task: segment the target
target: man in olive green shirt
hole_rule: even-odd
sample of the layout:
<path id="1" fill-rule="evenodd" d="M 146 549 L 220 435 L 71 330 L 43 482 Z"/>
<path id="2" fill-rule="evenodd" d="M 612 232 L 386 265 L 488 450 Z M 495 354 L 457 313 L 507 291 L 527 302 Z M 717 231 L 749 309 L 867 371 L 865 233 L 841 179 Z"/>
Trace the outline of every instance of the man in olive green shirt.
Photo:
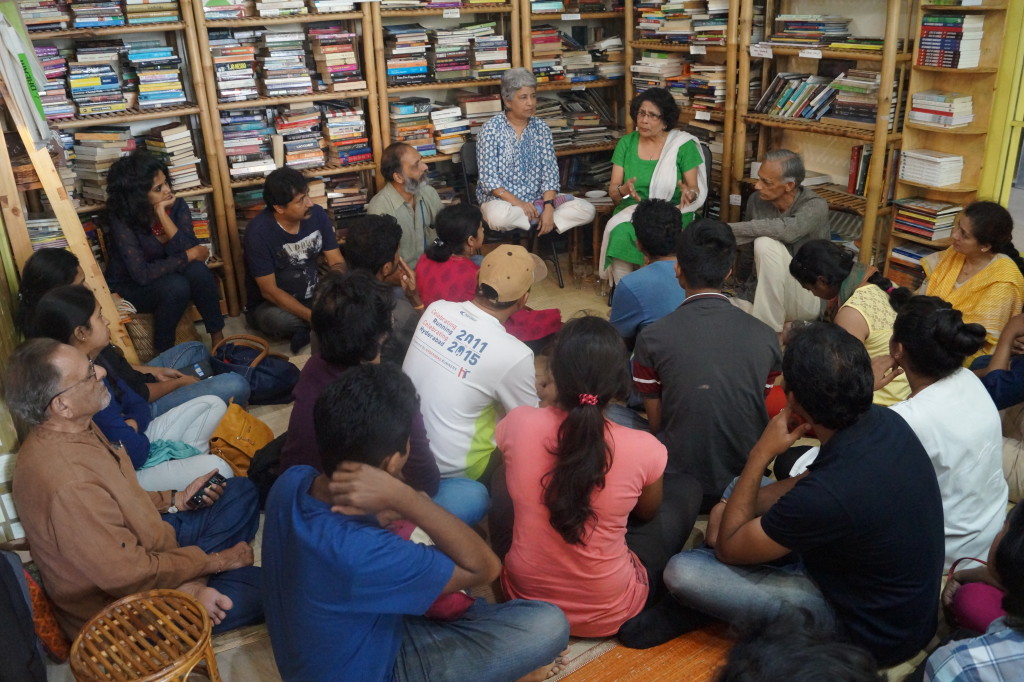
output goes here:
<path id="1" fill-rule="evenodd" d="M 436 215 L 443 207 L 437 191 L 427 183 L 427 167 L 416 149 L 404 143 L 393 143 L 384 150 L 381 160 L 381 174 L 388 179 L 388 184 L 370 200 L 367 206 L 367 213 L 374 215 L 389 215 L 394 216 L 403 230 L 399 250 L 402 259 L 413 269 L 425 249 L 437 236 L 432 226 Z"/>

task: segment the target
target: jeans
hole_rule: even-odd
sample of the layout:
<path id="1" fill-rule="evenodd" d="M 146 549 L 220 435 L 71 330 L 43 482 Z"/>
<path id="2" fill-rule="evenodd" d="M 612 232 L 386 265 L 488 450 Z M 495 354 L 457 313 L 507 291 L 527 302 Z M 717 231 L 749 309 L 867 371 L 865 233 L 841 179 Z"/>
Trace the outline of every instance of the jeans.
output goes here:
<path id="1" fill-rule="evenodd" d="M 722 563 L 716 558 L 714 548 L 699 548 L 678 554 L 669 561 L 664 573 L 665 582 L 672 595 L 684 606 L 689 607 L 726 622 L 734 623 L 750 618 L 773 618 L 785 610 L 803 608 L 810 614 L 812 628 L 833 633 L 836 629 L 835 615 L 819 589 L 807 575 L 802 563 L 796 562 L 781 566 L 758 565 L 735 566 Z"/>
<path id="2" fill-rule="evenodd" d="M 212 333 L 222 330 L 224 326 L 223 316 L 221 312 L 219 290 L 214 276 L 204 263 L 191 260 L 181 272 L 166 275 L 144 285 L 132 281 L 114 283 L 111 288 L 132 304 L 140 313 L 152 313 L 154 317 L 154 346 L 158 353 L 174 346 L 176 327 L 190 303 L 194 303 L 202 317 L 207 332 Z"/>
<path id="3" fill-rule="evenodd" d="M 250 394 L 250 385 L 241 375 L 234 372 L 226 372 L 176 389 L 150 404 L 151 414 L 155 418 L 192 399 L 203 396 L 217 396 L 227 404 L 233 399 L 235 403 L 243 407 L 247 406 Z M 163 367 L 176 369 L 186 374 L 190 374 L 194 365 L 201 362 L 209 362 L 210 354 L 203 342 L 193 341 L 176 345 L 149 361 L 147 365 L 151 367 Z"/>
<path id="4" fill-rule="evenodd" d="M 439 506 L 447 510 L 468 525 L 472 526 L 479 522 L 487 513 L 490 502 L 490 497 L 486 487 L 478 481 L 462 478 L 447 478 L 440 481 L 438 492 L 432 499 Z"/>
<path id="5" fill-rule="evenodd" d="M 243 541 L 252 542 L 259 526 L 259 502 L 255 486 L 245 478 L 233 478 L 224 487 L 224 493 L 216 503 L 202 509 L 162 515 L 162 519 L 173 527 L 180 547 L 197 546 L 207 554 L 225 550 Z M 230 598 L 233 604 L 225 619 L 213 628 L 214 634 L 263 621 L 263 608 L 260 590 L 260 569 L 254 565 L 208 576 L 207 584 Z"/>
<path id="6" fill-rule="evenodd" d="M 193 446 L 201 453 L 184 459 L 172 460 L 137 470 L 138 481 L 145 490 L 183 489 L 195 479 L 216 469 L 226 477 L 234 476 L 231 468 L 224 460 L 209 453 L 209 440 L 228 408 L 221 399 L 213 396 L 202 396 L 172 409 L 152 421 L 144 432 L 151 444 L 158 440 L 180 441 Z"/>
<path id="7" fill-rule="evenodd" d="M 246 315 L 248 324 L 273 339 L 286 339 L 298 332 L 308 329 L 310 325 L 295 315 L 269 302 L 264 301 Z M 307 307 L 311 307 L 312 301 L 305 302 L 299 301 Z"/>
<path id="8" fill-rule="evenodd" d="M 490 604 L 478 599 L 460 619 L 450 622 L 436 621 L 421 617 L 405 617 L 403 641 L 394 667 L 394 679 L 398 682 L 428 681 L 435 682 L 473 680 L 479 682 L 515 680 L 542 666 L 550 664 L 568 644 L 569 630 L 568 622 L 559 608 L 546 602 L 515 600 L 501 604 Z"/>

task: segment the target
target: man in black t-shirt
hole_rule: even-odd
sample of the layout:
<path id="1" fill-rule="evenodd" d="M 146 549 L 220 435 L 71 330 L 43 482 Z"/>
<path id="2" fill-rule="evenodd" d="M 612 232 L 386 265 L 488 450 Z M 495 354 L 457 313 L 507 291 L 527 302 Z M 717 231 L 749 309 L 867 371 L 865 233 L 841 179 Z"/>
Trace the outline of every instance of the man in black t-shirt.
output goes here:
<path id="1" fill-rule="evenodd" d="M 907 659 L 927 644 L 935 631 L 944 548 L 942 504 L 934 470 L 916 435 L 898 414 L 872 405 L 873 379 L 870 360 L 862 344 L 839 327 L 816 323 L 801 333 L 786 350 L 782 368 L 789 405 L 770 422 L 752 451 L 716 528 L 709 527 L 708 537 L 716 546 L 677 554 L 665 569 L 665 582 L 683 609 L 667 601 L 652 611 L 646 622 L 635 624 L 649 634 L 647 644 L 670 638 L 702 623 L 702 613 L 731 622 L 801 607 L 809 612 L 817 628 L 835 629 L 840 636 L 869 650 L 881 666 L 890 666 Z M 768 464 L 812 428 L 823 444 L 818 458 L 803 475 L 761 488 L 762 474 Z M 783 566 L 765 565 L 792 554 L 794 559 Z M 793 428 L 790 419 L 798 415 L 804 423 Z"/>

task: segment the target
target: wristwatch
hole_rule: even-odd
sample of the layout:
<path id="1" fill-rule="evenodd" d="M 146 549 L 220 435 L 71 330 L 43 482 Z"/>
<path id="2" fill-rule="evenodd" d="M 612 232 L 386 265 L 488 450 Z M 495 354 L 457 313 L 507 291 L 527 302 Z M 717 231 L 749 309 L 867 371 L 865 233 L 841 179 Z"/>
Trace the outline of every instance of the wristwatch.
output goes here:
<path id="1" fill-rule="evenodd" d="M 551 205 L 553 209 L 554 207 L 554 200 L 546 200 L 542 203 L 545 205 Z"/>
<path id="2" fill-rule="evenodd" d="M 179 510 L 174 503 L 175 496 L 178 491 L 176 490 L 171 490 L 171 496 L 170 494 L 171 504 L 167 509 L 167 513 L 174 514 L 178 512 Z"/>

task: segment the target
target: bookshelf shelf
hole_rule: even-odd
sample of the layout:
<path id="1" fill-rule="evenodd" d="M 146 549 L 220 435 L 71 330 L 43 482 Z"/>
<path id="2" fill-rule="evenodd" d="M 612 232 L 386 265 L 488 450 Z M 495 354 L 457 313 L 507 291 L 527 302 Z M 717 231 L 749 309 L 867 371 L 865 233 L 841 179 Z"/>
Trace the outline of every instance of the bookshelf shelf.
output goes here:
<path id="1" fill-rule="evenodd" d="M 938 240 L 929 240 L 919 236 L 894 229 L 892 233 L 892 237 L 900 240 L 912 242 L 936 248 L 937 250 L 947 248 L 952 244 L 952 240 L 949 238 Z"/>
<path id="2" fill-rule="evenodd" d="M 144 24 L 135 24 L 113 27 L 87 28 L 79 28 L 39 31 L 29 31 L 28 35 L 34 41 L 61 38 L 87 38 L 117 36 L 145 33 L 182 30 L 187 25 L 181 21 L 177 22 L 163 22 Z"/>
<path id="3" fill-rule="evenodd" d="M 556 157 L 565 157 L 589 153 L 598 152 L 611 151 L 615 149 L 618 141 L 606 143 L 582 146 L 557 150 L 555 153 Z"/>
<path id="4" fill-rule="evenodd" d="M 80 199 L 80 205 L 76 207 L 76 211 L 80 214 L 97 212 L 105 210 L 106 206 L 105 202 L 94 201 L 86 199 Z M 202 185 L 202 186 L 190 188 L 179 192 L 175 192 L 175 196 L 179 198 L 187 198 L 211 194 L 213 193 L 214 189 L 211 185 Z"/>
<path id="5" fill-rule="evenodd" d="M 563 16 L 570 15 L 574 17 L 571 21 L 585 20 L 592 19 L 609 19 L 620 18 L 624 15 L 622 10 L 615 11 L 597 12 L 582 13 L 562 12 L 540 13 L 530 13 L 530 22 L 553 21 L 570 21 L 569 19 L 562 19 Z"/>
<path id="6" fill-rule="evenodd" d="M 680 106 L 680 120 L 685 119 L 696 118 L 698 113 L 706 112 L 710 114 L 710 120 L 718 122 L 724 122 L 726 118 L 726 112 L 719 109 L 706 110 L 708 109 L 700 109 L 688 106 Z"/>
<path id="7" fill-rule="evenodd" d="M 472 87 L 491 86 L 500 85 L 500 79 L 479 79 L 475 80 L 464 80 L 423 83 L 411 85 L 395 85 L 387 87 L 387 94 L 396 94 L 432 90 L 445 90 Z"/>
<path id="8" fill-rule="evenodd" d="M 421 157 L 423 161 L 428 164 L 454 160 L 454 154 L 436 154 L 434 155 L 425 157 Z"/>
<path id="9" fill-rule="evenodd" d="M 831 210 L 836 210 L 855 214 L 862 217 L 867 213 L 867 201 L 865 197 L 849 193 L 844 186 L 832 183 L 810 186 L 811 189 L 828 203 Z M 879 215 L 888 214 L 891 210 L 891 206 L 885 205 L 880 205 L 877 210 Z M 758 178 L 743 178 L 743 184 L 753 187 L 757 183 Z"/>
<path id="10" fill-rule="evenodd" d="M 955 128 L 928 125 L 921 123 L 907 121 L 903 127 L 917 130 L 944 134 L 959 135 L 984 135 L 988 133 L 987 129 L 976 125 L 972 125 Z"/>
<path id="11" fill-rule="evenodd" d="M 537 88 L 538 92 L 543 91 L 559 91 L 572 90 L 576 88 L 582 89 L 615 87 L 623 82 L 621 79 L 599 79 L 594 81 L 579 82 L 559 81 L 539 83 Z"/>
<path id="12" fill-rule="evenodd" d="M 967 6 L 957 5 L 950 5 L 926 3 L 922 3 L 921 9 L 931 12 L 953 12 L 958 13 L 987 12 L 1002 11 L 1008 8 L 1003 4 L 995 4 Z"/>
<path id="13" fill-rule="evenodd" d="M 689 53 L 691 46 L 688 44 L 682 44 L 673 42 L 652 40 L 634 40 L 629 43 L 632 48 L 637 49 L 644 49 L 671 52 Z M 727 46 L 715 45 L 704 45 L 707 54 L 726 54 L 727 50 Z"/>
<path id="14" fill-rule="evenodd" d="M 809 48 L 821 53 L 821 58 L 828 59 L 851 59 L 859 61 L 867 61 L 880 62 L 884 60 L 882 50 L 873 51 L 867 50 L 851 49 Z M 799 57 L 801 51 L 805 48 L 772 45 L 771 48 L 774 56 L 792 56 Z M 895 57 L 897 63 L 908 62 L 912 60 L 912 54 L 908 52 L 897 52 Z"/>
<path id="15" fill-rule="evenodd" d="M 912 181 L 900 178 L 896 178 L 898 183 L 906 186 L 931 190 L 947 193 L 957 193 L 959 194 L 976 192 L 978 188 L 976 185 L 961 183 L 951 185 L 941 186 L 942 187 Z"/>
<path id="16" fill-rule="evenodd" d="M 812 121 L 761 114 L 748 114 L 743 116 L 744 122 L 772 128 L 786 129 L 823 135 L 836 136 L 858 140 L 871 141 L 875 140 L 875 130 L 848 127 L 817 121 Z M 901 136 L 899 133 L 889 133 L 886 138 L 888 142 L 899 140 Z"/>
<path id="17" fill-rule="evenodd" d="M 158 119 L 182 117 L 201 113 L 200 107 L 195 104 L 187 103 L 171 106 L 142 110 L 134 108 L 119 112 L 112 112 L 89 115 L 78 115 L 72 118 L 52 121 L 53 127 L 64 129 L 72 129 L 88 127 L 97 125 L 127 123 Z"/>
<path id="18" fill-rule="evenodd" d="M 219 103 L 216 108 L 221 111 L 228 111 L 273 106 L 282 104 L 344 99 L 364 98 L 369 96 L 369 90 L 358 90 L 335 92 L 319 92 L 303 95 L 268 97 L 264 97 L 235 102 Z"/>
<path id="19" fill-rule="evenodd" d="M 377 165 L 373 162 L 362 163 L 343 166 L 334 166 L 330 165 L 311 168 L 301 169 L 301 173 L 308 178 L 323 177 L 374 170 Z M 263 184 L 264 179 L 263 176 L 233 181 L 230 184 L 231 189 L 239 189 L 258 186 Z"/>
<path id="20" fill-rule="evenodd" d="M 213 19 L 204 21 L 207 28 L 234 28 L 313 23 L 330 21 L 362 19 L 362 12 L 340 12 L 338 13 L 330 13 L 290 15 L 282 17 L 249 17 L 233 19 Z"/>
<path id="21" fill-rule="evenodd" d="M 998 72 L 998 69 L 993 67 L 985 67 L 963 68 L 964 69 L 930 66 L 914 65 L 914 71 L 932 72 L 952 74 L 994 74 Z"/>
<path id="22" fill-rule="evenodd" d="M 460 15 L 485 14 L 497 14 L 512 13 L 514 9 L 511 3 L 487 3 L 485 4 L 465 4 L 459 8 Z M 390 9 L 382 8 L 380 12 L 382 18 L 403 17 L 419 17 L 442 16 L 446 10 L 438 8 L 432 9 L 406 8 Z"/>

